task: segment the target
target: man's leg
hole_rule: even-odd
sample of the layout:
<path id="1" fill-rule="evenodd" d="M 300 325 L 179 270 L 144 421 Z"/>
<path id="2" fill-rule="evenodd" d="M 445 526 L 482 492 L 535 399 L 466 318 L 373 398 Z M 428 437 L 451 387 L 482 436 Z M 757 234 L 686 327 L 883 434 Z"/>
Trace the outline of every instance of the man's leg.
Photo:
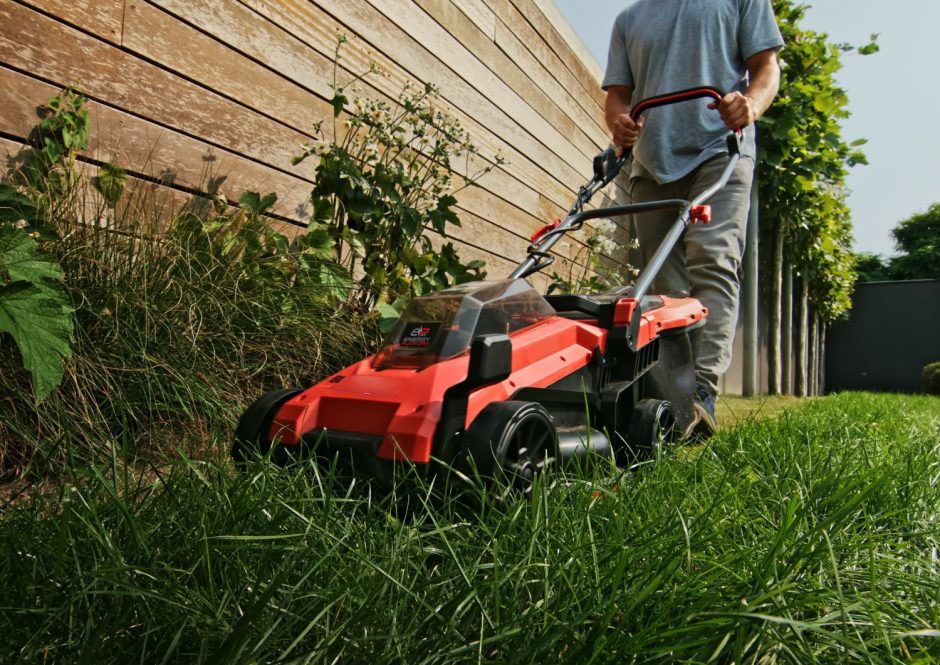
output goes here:
<path id="1" fill-rule="evenodd" d="M 654 292 L 666 295 L 687 291 L 710 309 L 706 325 L 692 333 L 695 353 L 695 368 L 699 402 L 696 419 L 689 431 L 707 435 L 715 429 L 714 404 L 719 379 L 729 366 L 737 318 L 739 286 L 738 272 L 743 253 L 754 160 L 746 158 L 740 160 L 727 185 L 708 202 L 712 209 L 712 222 L 707 225 L 691 225 L 673 250 L 654 283 Z M 708 188 L 717 180 L 727 163 L 727 157 L 719 156 L 705 163 L 690 175 L 674 183 L 660 185 L 648 179 L 636 178 L 631 180 L 632 203 L 668 198 L 685 198 L 690 200 Z M 677 217 L 673 212 L 638 215 L 635 222 L 643 263 L 647 264 Z"/>
<path id="2" fill-rule="evenodd" d="M 712 221 L 708 224 L 698 224 L 688 227 L 684 236 L 685 266 L 691 288 L 691 295 L 701 301 L 709 310 L 706 324 L 696 336 L 696 378 L 699 385 L 715 396 L 718 391 L 718 381 L 729 366 L 737 321 L 739 294 L 739 272 L 744 249 L 754 160 L 743 157 L 738 163 L 727 185 L 708 202 L 712 209 Z M 691 198 L 701 193 L 715 182 L 728 162 L 723 156 L 708 161 L 695 171 L 687 195 Z"/>
<path id="3" fill-rule="evenodd" d="M 634 219 L 643 267 L 648 264 L 667 233 L 679 217 L 677 211 L 658 211 L 635 215 Z M 654 281 L 652 288 L 653 293 L 661 295 L 673 295 L 689 292 L 690 286 L 686 271 L 684 251 L 681 238 L 676 244 Z M 638 203 L 664 199 L 685 198 L 688 185 L 682 181 L 661 185 L 649 178 L 635 177 L 630 179 L 630 191 L 631 203 Z"/>

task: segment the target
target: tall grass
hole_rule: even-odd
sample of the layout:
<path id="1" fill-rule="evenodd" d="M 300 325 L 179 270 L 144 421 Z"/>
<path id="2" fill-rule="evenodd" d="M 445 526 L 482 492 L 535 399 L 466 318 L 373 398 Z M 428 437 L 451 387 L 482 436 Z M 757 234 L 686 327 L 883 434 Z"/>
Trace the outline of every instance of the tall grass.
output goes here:
<path id="1" fill-rule="evenodd" d="M 107 458 L 108 446 L 124 444 L 135 454 L 208 444 L 208 433 L 230 427 L 247 402 L 268 388 L 308 385 L 365 354 L 376 334 L 369 320 L 329 307 L 328 299 L 295 286 L 289 275 L 279 272 L 286 259 L 266 240 L 260 223 L 230 209 L 218 213 L 195 198 L 181 205 L 161 199 L 143 184 L 128 193 L 117 208 L 106 207 L 84 178 L 68 196 L 51 200 L 42 226 L 52 238 L 44 245 L 60 258 L 75 311 L 74 359 L 67 365 L 64 384 L 38 408 L 32 401 L 28 378 L 17 366 L 18 355 L 9 339 L 0 339 L 4 370 L 0 374 L 0 470 L 19 473 L 30 464 L 39 471 L 64 468 L 67 453 L 84 460 Z"/>
<path id="2" fill-rule="evenodd" d="M 0 656 L 22 662 L 397 662 L 401 663 L 532 662 L 613 663 L 646 661 L 720 663 L 936 662 L 940 655 L 940 400 L 927 398 L 846 394 L 789 411 L 776 421 L 749 422 L 721 434 L 702 450 L 681 450 L 625 476 L 601 470 L 587 478 L 550 473 L 532 502 L 468 511 L 410 494 L 412 509 L 404 519 L 392 506 L 406 497 L 379 498 L 310 467 L 284 471 L 262 463 L 239 475 L 223 464 L 183 459 L 164 473 L 139 475 L 114 451 L 113 463 L 80 469 L 58 493 L 38 493 L 0 519 Z"/>

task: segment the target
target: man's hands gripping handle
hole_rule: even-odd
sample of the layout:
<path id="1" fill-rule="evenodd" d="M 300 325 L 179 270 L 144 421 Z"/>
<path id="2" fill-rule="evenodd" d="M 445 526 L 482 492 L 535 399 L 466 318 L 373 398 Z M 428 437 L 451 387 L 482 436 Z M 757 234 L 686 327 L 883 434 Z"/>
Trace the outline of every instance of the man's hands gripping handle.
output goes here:
<path id="1" fill-rule="evenodd" d="M 725 95 L 715 88 L 703 86 L 648 98 L 638 103 L 627 113 L 617 116 L 612 123 L 613 142 L 621 149 L 617 159 L 625 161 L 630 154 L 644 124 L 643 113 L 650 109 L 690 100 L 705 98 L 714 100 L 708 108 L 718 109 L 725 124 L 740 137 L 742 128 L 753 122 L 755 114 L 751 108 L 746 97 L 736 92 Z"/>

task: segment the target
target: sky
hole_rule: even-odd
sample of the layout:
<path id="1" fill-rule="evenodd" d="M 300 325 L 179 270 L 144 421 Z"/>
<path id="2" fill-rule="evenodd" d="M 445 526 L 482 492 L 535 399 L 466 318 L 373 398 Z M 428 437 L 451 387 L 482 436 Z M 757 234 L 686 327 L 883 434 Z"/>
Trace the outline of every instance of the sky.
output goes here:
<path id="1" fill-rule="evenodd" d="M 847 142 L 866 137 L 869 142 L 863 149 L 871 164 L 854 167 L 847 178 L 856 250 L 891 256 L 895 247 L 889 231 L 902 220 L 940 201 L 940 53 L 937 49 L 937 30 L 940 25 L 940 0 L 806 0 L 810 6 L 802 27 L 828 33 L 832 42 L 862 45 L 876 32 L 881 52 L 867 56 L 846 53 L 837 80 L 849 95 L 851 117 L 843 122 L 843 137 Z M 604 69 L 611 25 L 618 12 L 627 4 L 626 0 L 555 0 L 556 5 Z"/>

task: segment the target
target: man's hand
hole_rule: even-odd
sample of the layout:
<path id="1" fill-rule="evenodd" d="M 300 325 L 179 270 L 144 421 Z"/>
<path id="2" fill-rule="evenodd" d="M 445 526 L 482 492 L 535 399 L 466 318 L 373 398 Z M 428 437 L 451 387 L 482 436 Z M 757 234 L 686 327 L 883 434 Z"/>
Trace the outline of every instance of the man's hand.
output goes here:
<path id="1" fill-rule="evenodd" d="M 727 94 L 718 102 L 714 102 L 708 106 L 712 109 L 718 109 L 722 120 L 728 129 L 733 130 L 741 129 L 754 123 L 760 115 L 753 100 L 749 97 L 736 91 Z"/>
<path id="2" fill-rule="evenodd" d="M 710 108 L 717 108 L 725 125 L 732 130 L 741 129 L 757 121 L 769 107 L 777 93 L 779 85 L 780 71 L 775 49 L 755 53 L 746 62 L 750 83 L 745 93 L 733 92 L 724 96 L 720 102 L 711 103 Z"/>
<path id="3" fill-rule="evenodd" d="M 622 149 L 632 148 L 638 138 L 645 120 L 641 118 L 635 123 L 628 113 L 617 115 L 611 124 L 612 137 L 615 144 Z"/>

